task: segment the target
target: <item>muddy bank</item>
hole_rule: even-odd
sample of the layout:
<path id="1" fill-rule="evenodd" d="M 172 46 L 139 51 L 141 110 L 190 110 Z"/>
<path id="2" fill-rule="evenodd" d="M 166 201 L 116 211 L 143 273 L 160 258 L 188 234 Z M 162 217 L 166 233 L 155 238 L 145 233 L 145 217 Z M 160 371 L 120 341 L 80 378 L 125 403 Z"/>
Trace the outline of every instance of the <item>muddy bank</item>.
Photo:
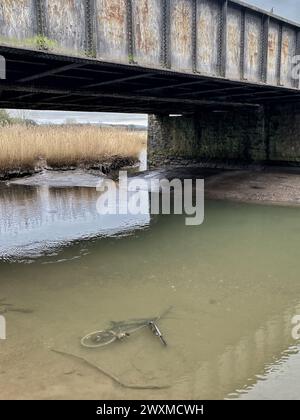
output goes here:
<path id="1" fill-rule="evenodd" d="M 283 168 L 279 167 L 265 168 L 256 168 L 231 170 L 200 168 L 196 164 L 195 166 L 164 168 L 145 172 L 138 176 L 143 177 L 150 182 L 151 179 L 162 178 L 172 179 L 176 178 L 183 179 L 205 179 L 205 191 L 206 199 L 221 200 L 225 200 L 254 203 L 288 205 L 300 205 L 300 168 Z"/>
<path id="2" fill-rule="evenodd" d="M 278 169 L 273 168 L 259 171 L 242 170 L 236 171 L 227 171 L 214 176 L 207 179 L 206 186 L 206 198 L 213 199 L 229 200 L 233 201 L 272 204 L 296 206 L 300 205 L 300 171 L 298 170 L 279 168 Z"/>
<path id="3" fill-rule="evenodd" d="M 147 181 L 150 189 L 151 179 L 158 179 L 201 179 L 205 179 L 205 199 L 238 201 L 242 202 L 296 206 L 300 205 L 300 168 L 269 167 L 265 168 L 233 169 L 204 168 L 197 165 L 172 167 L 166 167 L 137 173 L 135 169 L 138 165 L 138 160 L 123 158 L 116 158 L 110 161 L 72 167 L 55 168 L 43 167 L 37 168 L 33 171 L 22 171 L 18 173 L 12 172 L 1 178 L 0 173 L 0 180 L 8 180 L 16 184 L 41 186 L 64 187 L 76 186 L 85 187 L 96 187 L 100 176 L 107 176 L 111 178 L 117 178 L 119 170 L 128 169 L 132 177 L 139 178 Z"/>
<path id="4" fill-rule="evenodd" d="M 51 166 L 47 164 L 47 162 L 41 159 L 34 167 L 13 168 L 9 170 L 0 171 L 0 181 L 6 181 L 17 178 L 22 178 L 30 176 L 39 174 L 45 171 L 68 171 L 83 170 L 100 174 L 108 175 L 123 168 L 131 167 L 135 167 L 139 162 L 139 158 L 126 157 L 122 157 L 115 156 L 106 159 L 102 161 L 92 162 L 81 162 L 76 165 L 69 165 Z"/>

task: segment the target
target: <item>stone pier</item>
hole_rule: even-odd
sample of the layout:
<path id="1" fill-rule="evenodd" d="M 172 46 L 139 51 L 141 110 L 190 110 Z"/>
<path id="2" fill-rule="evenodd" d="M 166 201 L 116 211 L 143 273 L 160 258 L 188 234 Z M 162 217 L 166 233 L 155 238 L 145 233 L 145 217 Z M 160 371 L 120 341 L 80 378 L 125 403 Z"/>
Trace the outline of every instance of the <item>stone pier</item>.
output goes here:
<path id="1" fill-rule="evenodd" d="M 207 166 L 224 165 L 272 164 L 277 165 L 300 165 L 300 103 L 252 108 L 234 109 L 225 111 L 219 110 L 203 110 L 191 115 L 186 116 L 150 115 L 148 139 L 149 151 L 149 167 L 171 164 L 181 164 L 200 163 Z"/>

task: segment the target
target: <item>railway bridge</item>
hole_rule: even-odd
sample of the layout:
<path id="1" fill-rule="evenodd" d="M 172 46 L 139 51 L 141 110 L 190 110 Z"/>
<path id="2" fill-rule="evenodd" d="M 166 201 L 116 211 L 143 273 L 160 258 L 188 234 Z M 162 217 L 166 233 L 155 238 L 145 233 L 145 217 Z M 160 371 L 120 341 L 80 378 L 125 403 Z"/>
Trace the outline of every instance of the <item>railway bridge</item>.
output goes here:
<path id="1" fill-rule="evenodd" d="M 0 81 L 0 107 L 49 110 L 91 111 L 144 113 L 149 114 L 149 159 L 153 165 L 172 160 L 270 162 L 300 164 L 300 114 L 299 97 L 300 25 L 238 0 L 2 0 L 0 4 L 0 53 L 6 64 L 6 78 Z"/>

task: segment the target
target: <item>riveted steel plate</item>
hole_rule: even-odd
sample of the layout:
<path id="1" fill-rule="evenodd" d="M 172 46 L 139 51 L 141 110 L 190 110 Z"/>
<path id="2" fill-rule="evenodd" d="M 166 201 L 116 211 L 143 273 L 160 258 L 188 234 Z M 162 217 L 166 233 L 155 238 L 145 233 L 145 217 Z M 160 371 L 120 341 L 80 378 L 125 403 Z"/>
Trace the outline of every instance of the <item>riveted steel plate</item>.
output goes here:
<path id="1" fill-rule="evenodd" d="M 0 36 L 4 41 L 9 40 L 13 44 L 17 40 L 25 40 L 28 38 L 32 38 L 37 32 L 37 22 L 34 4 L 34 0 L 1 0 L 0 5 Z"/>
<path id="2" fill-rule="evenodd" d="M 55 41 L 60 48 L 68 50 L 73 50 L 84 53 L 85 47 L 85 36 L 86 32 L 85 23 L 85 13 L 84 2 L 81 0 L 44 0 L 45 8 L 46 30 L 46 34 L 49 39 Z"/>
<path id="3" fill-rule="evenodd" d="M 156 67 L 160 65 L 162 38 L 163 13 L 161 0 L 133 0 L 133 18 L 134 50 L 134 58 L 137 63 L 144 64 Z"/>
<path id="4" fill-rule="evenodd" d="M 219 48 L 220 38 L 220 16 L 221 10 L 219 1 L 211 0 L 199 0 L 197 6 L 197 70 L 202 73 L 206 74 L 217 75 L 218 71 Z"/>
<path id="5" fill-rule="evenodd" d="M 241 71 L 241 47 L 242 29 L 241 31 L 242 23 L 242 14 L 241 9 L 233 7 L 228 7 L 227 24 L 227 55 L 226 72 L 226 76 L 235 79 L 239 79 Z"/>
<path id="6" fill-rule="evenodd" d="M 126 0 L 96 0 L 96 11 L 97 45 L 97 58 L 124 63 L 128 63 L 129 59 L 128 54 L 128 44 L 127 21 L 127 15 Z"/>
<path id="7" fill-rule="evenodd" d="M 171 58 L 171 65 L 173 69 L 179 69 L 183 71 L 192 71 L 192 23 L 193 9 L 192 0 L 172 0 L 171 2 L 171 50 L 170 54 Z"/>
<path id="8" fill-rule="evenodd" d="M 260 15 L 252 13 L 247 13 L 246 16 L 245 28 L 246 26 L 245 35 L 245 78 L 251 81 L 259 82 L 261 79 L 262 51 L 262 19 Z"/>

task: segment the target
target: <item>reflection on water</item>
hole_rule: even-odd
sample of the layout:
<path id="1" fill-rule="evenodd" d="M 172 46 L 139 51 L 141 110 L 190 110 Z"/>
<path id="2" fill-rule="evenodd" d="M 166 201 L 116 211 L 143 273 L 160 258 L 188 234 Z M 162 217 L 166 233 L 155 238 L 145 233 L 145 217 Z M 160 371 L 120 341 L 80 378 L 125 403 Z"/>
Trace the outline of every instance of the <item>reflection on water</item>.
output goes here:
<path id="1" fill-rule="evenodd" d="M 129 233 L 134 229 L 147 226 L 150 220 L 149 215 L 140 215 L 136 216 L 126 215 L 119 217 L 112 215 L 102 216 L 97 212 L 96 203 L 100 195 L 96 188 L 68 187 L 31 186 L 13 185 L 9 186 L 1 185 L 0 190 L 0 257 L 32 257 L 48 251 L 52 248 L 57 248 L 76 240 L 100 236 Z"/>
<path id="2" fill-rule="evenodd" d="M 173 398 L 200 399 L 211 398 L 280 397 L 280 387 L 276 386 L 282 377 L 291 398 L 299 398 L 299 349 L 291 337 L 291 317 L 300 312 L 299 253 L 300 218 L 298 209 L 215 202 L 206 202 L 206 223 L 197 227 L 187 227 L 180 216 L 158 216 L 141 220 L 100 220 L 95 211 L 98 194 L 93 188 L 61 188 L 12 186 L 1 186 L 0 248 L 7 261 L 0 262 L 0 309 L 3 302 L 30 309 L 33 313 L 6 312 L 8 340 L 1 342 L 0 389 L 1 398 L 23 397 L 28 398 Z M 107 327 L 110 320 L 153 317 L 172 305 L 172 313 L 158 323 L 169 345 L 166 349 L 146 330 L 104 349 L 90 350 L 80 348 L 80 337 L 92 331 Z M 164 390 L 137 390 L 123 388 L 79 360 L 51 352 L 53 348 L 82 357 L 94 365 L 104 368 L 125 382 L 131 384 L 170 385 Z M 49 244 L 56 244 L 56 253 L 42 254 L 30 264 L 15 263 L 15 254 L 23 256 L 29 250 L 38 249 L 42 241 L 44 251 Z M 291 376 L 285 374 L 289 364 L 297 368 Z M 69 246 L 57 247 L 68 242 Z"/>

